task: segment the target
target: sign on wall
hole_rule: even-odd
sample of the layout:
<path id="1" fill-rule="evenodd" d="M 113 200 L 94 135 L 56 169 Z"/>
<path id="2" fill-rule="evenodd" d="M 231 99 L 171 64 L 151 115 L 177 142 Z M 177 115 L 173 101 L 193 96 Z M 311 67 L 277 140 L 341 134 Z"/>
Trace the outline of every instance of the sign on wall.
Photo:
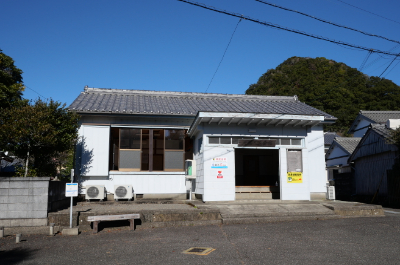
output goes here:
<path id="1" fill-rule="evenodd" d="M 217 158 L 213 158 L 211 166 L 211 168 L 228 168 L 227 164 L 228 160 L 226 157 L 215 157 Z"/>
<path id="2" fill-rule="evenodd" d="M 303 181 L 302 172 L 287 172 L 287 182 L 290 183 L 303 183 Z"/>
<path id="3" fill-rule="evenodd" d="M 300 150 L 288 150 L 287 153 L 287 171 L 290 172 L 302 172 L 302 151 Z"/>

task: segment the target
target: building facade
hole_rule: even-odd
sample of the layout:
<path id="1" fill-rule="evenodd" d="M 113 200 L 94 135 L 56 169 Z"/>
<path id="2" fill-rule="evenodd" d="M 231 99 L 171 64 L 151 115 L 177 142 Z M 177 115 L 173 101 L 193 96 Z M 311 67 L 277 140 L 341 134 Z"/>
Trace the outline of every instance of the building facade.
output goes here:
<path id="1" fill-rule="evenodd" d="M 325 197 L 326 183 L 323 124 L 333 123 L 336 118 L 301 102 L 295 97 L 212 94 L 87 88 L 85 89 L 70 106 L 68 110 L 78 112 L 81 116 L 79 133 L 80 137 L 76 154 L 77 161 L 76 173 L 82 188 L 81 193 L 85 193 L 85 187 L 92 185 L 104 185 L 108 194 L 114 194 L 116 185 L 131 185 L 136 197 L 159 198 L 185 198 L 189 188 L 204 201 L 228 201 L 237 199 L 244 195 L 259 194 L 260 198 L 267 197 L 272 193 L 278 193 L 281 200 L 306 200 Z M 185 160 L 193 161 L 192 173 L 195 177 L 191 185 L 187 179 L 185 169 Z"/>

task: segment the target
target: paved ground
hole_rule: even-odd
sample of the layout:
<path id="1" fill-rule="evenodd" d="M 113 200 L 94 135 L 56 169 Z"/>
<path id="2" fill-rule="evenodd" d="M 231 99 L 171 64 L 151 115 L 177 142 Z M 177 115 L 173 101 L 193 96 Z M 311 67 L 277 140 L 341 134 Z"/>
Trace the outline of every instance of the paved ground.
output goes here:
<path id="1" fill-rule="evenodd" d="M 146 229 L 134 231 L 130 231 L 125 227 L 114 229 L 105 229 L 94 235 L 88 231 L 82 233 L 78 236 L 65 236 L 57 235 L 53 237 L 38 235 L 23 236 L 21 244 L 16 244 L 14 235 L 0 239 L 0 264 L 101 264 L 226 264 L 386 264 L 400 264 L 400 211 L 395 209 L 385 209 L 388 216 L 377 218 L 351 218 L 327 220 L 284 222 L 276 222 L 260 224 L 200 226 Z M 191 247 L 209 247 L 216 250 L 203 256 L 181 253 Z"/>

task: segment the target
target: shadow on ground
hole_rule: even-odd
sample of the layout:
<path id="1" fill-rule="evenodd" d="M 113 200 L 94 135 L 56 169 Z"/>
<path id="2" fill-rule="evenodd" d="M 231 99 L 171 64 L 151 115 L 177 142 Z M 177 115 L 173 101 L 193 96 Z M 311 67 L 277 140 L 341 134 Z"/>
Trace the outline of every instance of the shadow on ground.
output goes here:
<path id="1" fill-rule="evenodd" d="M 0 250 L 0 263 L 6 265 L 10 264 L 10 265 L 14 264 L 18 264 L 29 259 L 36 251 L 37 250 L 31 250 L 23 249 L 19 247 L 11 250 Z"/>

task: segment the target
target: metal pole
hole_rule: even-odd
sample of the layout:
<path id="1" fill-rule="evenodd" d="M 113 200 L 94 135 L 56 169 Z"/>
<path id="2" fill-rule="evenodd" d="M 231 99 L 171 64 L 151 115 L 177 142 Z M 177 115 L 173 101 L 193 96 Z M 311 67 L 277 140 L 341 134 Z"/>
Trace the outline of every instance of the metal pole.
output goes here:
<path id="1" fill-rule="evenodd" d="M 70 208 L 70 228 L 72 228 L 72 216 L 73 202 L 73 198 L 71 195 Z M 73 183 L 74 173 L 74 169 L 71 169 L 71 183 Z"/>

